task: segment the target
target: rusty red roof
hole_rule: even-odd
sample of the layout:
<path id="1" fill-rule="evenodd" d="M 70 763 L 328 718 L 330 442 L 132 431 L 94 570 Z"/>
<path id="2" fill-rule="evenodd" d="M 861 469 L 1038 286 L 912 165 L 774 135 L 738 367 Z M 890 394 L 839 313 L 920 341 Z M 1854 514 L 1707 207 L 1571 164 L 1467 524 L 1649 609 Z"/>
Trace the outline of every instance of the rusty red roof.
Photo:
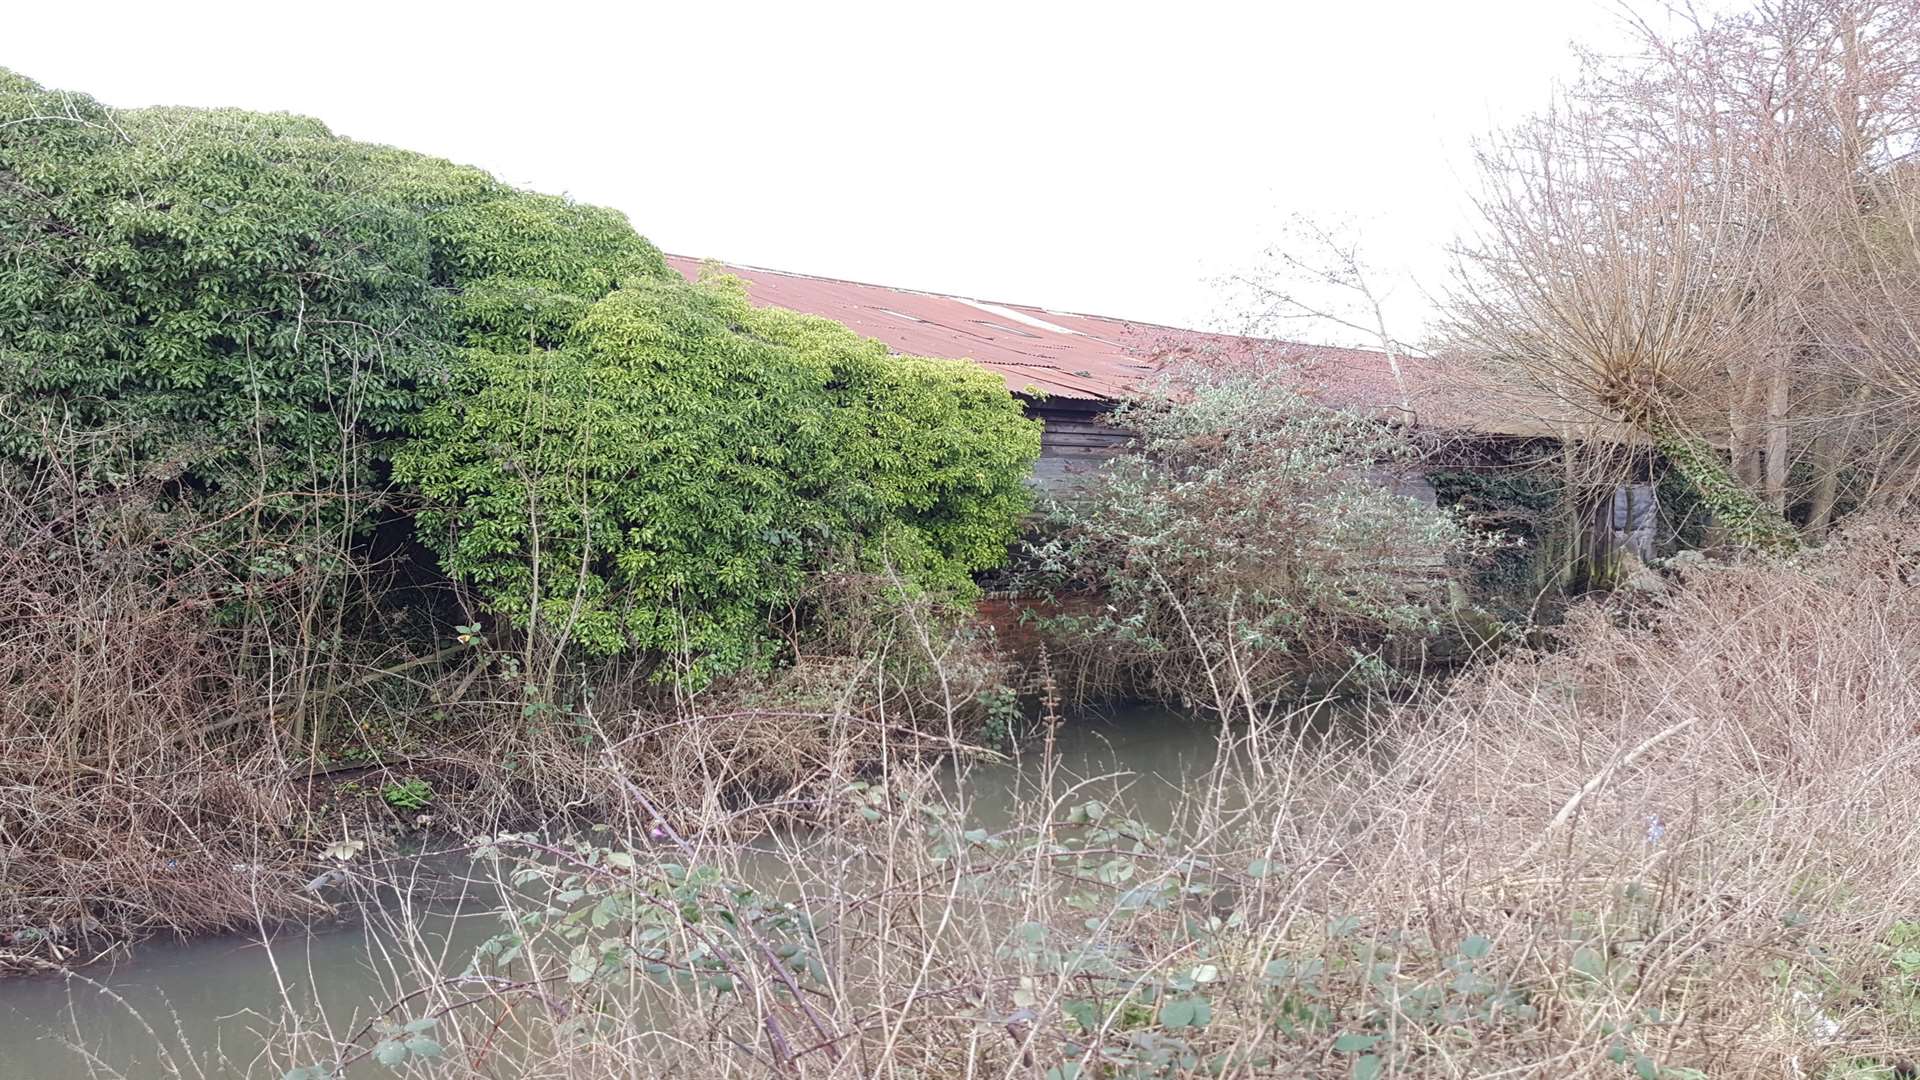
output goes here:
<path id="1" fill-rule="evenodd" d="M 1104 403 L 1121 400 L 1168 364 L 1186 361 L 1214 363 L 1283 363 L 1299 373 L 1306 393 L 1331 406 L 1379 410 L 1407 417 L 1423 425 L 1498 433 L 1533 434 L 1478 408 L 1456 369 L 1430 357 L 1399 356 L 1400 379 L 1384 352 L 1197 331 L 1115 318 L 1063 312 L 1026 305 L 986 301 L 669 255 L 668 262 L 689 279 L 697 278 L 704 264 L 745 280 L 752 302 L 830 318 L 902 354 L 970 360 L 1000 373 L 1012 393 Z"/>

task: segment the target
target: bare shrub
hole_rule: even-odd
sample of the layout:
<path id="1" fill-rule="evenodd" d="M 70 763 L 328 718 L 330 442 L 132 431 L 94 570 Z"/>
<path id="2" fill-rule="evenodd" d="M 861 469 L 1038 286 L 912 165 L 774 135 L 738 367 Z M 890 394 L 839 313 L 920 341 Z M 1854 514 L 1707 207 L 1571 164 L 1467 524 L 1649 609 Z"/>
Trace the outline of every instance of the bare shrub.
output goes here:
<path id="1" fill-rule="evenodd" d="M 112 500 L 75 499 L 68 517 L 49 519 L 13 500 L 0 510 L 0 760 L 0 968 L 11 955 L 83 959 L 117 939 L 162 930 L 209 930 L 253 918 L 262 906 L 279 915 L 302 910 L 288 831 L 294 819 L 292 793 L 277 757 L 245 748 L 223 757 L 209 749 L 205 733 L 231 717 L 261 715 L 261 684 L 246 677 L 247 633 L 215 627 L 210 610 L 227 580 L 210 565 L 170 565 L 176 552 L 146 537 L 151 509 L 134 496 Z"/>
<path id="2" fill-rule="evenodd" d="M 662 680 L 649 665 L 615 660 L 561 673 L 554 685 L 566 692 L 553 704 L 516 701 L 518 669 L 511 654 L 496 655 L 458 701 L 449 702 L 434 763 L 458 774 L 467 788 L 443 807 L 443 823 L 474 831 L 526 825 L 558 816 L 627 823 L 643 834 L 657 824 L 650 815 L 633 818 L 628 784 L 643 785 L 680 830 L 736 835 L 779 818 L 808 817 L 826 793 L 888 760 L 975 754 L 981 694 L 1005 686 L 1010 674 L 967 610 L 955 609 L 892 574 L 843 571 L 815 576 L 806 592 L 810 611 L 789 626 L 791 663 L 767 674 L 720 679 L 695 690 L 680 681 Z"/>
<path id="3" fill-rule="evenodd" d="M 971 702 L 1001 675 L 986 642 L 928 595 L 886 575 L 845 574 L 818 582 L 808 634 L 792 643 L 798 660 L 770 677 L 717 682 L 694 694 L 645 665 L 616 662 L 531 671 L 518 639 L 493 644 L 475 627 L 436 651 L 405 650 L 386 620 L 423 617 L 393 610 L 340 590 L 342 580 L 374 574 L 365 566 L 306 573 L 314 555 L 263 542 L 252 559 L 195 548 L 193 528 L 183 528 L 135 486 L 102 496 L 50 471 L 8 489 L 25 495 L 0 505 L 0 963 L 83 962 L 118 942 L 156 932 L 199 932 L 331 911 L 308 886 L 331 860 L 314 857 L 339 834 L 338 809 L 364 832 L 370 823 L 335 787 L 372 794 L 376 849 L 420 821 L 474 832 L 560 819 L 623 821 L 643 833 L 656 822 L 632 815 L 624 784 L 643 781 L 678 828 L 732 833 L 810 811 L 820 796 L 884 757 L 965 752 Z M 387 780 L 429 775 L 426 814 L 394 818 L 378 797 Z"/>
<path id="4" fill-rule="evenodd" d="M 965 793 L 907 766 L 843 787 L 823 829 L 775 832 L 755 848 L 687 834 L 487 837 L 479 854 L 503 882 L 502 932 L 466 974 L 422 975 L 353 1040 L 293 1032 L 278 1059 L 320 1075 L 378 1054 L 412 1076 L 762 1076 L 1779 1076 L 1892 1076 L 1920 1035 L 1918 810 L 1909 779 L 1919 765 L 1919 606 L 1910 583 L 1920 546 L 1892 526 L 1857 530 L 1819 562 L 1697 570 L 1660 602 L 1636 611 L 1591 606 L 1568 624 L 1560 652 L 1502 658 L 1449 693 L 1382 718 L 1376 732 L 1247 742 L 1224 728 L 1222 761 L 1170 823 L 1131 816 L 1117 778 L 1072 777 L 1046 763 L 1004 820 L 973 820 Z"/>

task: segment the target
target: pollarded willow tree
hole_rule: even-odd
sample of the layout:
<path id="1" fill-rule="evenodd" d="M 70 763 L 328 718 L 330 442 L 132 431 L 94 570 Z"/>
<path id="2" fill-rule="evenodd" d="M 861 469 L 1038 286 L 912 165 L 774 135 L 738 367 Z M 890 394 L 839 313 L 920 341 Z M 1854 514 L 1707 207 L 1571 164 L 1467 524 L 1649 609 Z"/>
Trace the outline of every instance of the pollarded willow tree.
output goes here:
<path id="1" fill-rule="evenodd" d="M 1897 501 L 1920 477 L 1911 448 L 1920 420 L 1904 387 L 1913 385 L 1916 224 L 1909 179 L 1920 122 L 1920 7 L 1910 0 L 1771 0 L 1716 19 L 1669 8 L 1670 30 L 1646 19 L 1632 23 L 1640 47 L 1624 56 L 1587 55 L 1583 76 L 1551 110 L 1482 147 L 1484 229 L 1466 242 L 1454 329 L 1504 375 L 1599 421 L 1622 422 L 1648 439 L 1694 484 L 1731 541 L 1775 551 L 1823 533 L 1846 507 Z"/>
<path id="2" fill-rule="evenodd" d="M 1695 488 L 1721 524 L 1746 546 L 1775 550 L 1793 545 L 1793 533 L 1756 493 L 1739 482 L 1712 443 L 1714 411 L 1730 395 L 1727 372 L 1755 349 L 1759 330 L 1748 277 L 1751 266 L 1733 201 L 1617 151 L 1609 132 L 1596 123 L 1556 114 L 1510 133 L 1499 149 L 1484 155 L 1492 181 L 1482 204 L 1488 225 L 1453 304 L 1463 334 L 1509 377 L 1597 421 L 1616 421 L 1647 438 Z"/>

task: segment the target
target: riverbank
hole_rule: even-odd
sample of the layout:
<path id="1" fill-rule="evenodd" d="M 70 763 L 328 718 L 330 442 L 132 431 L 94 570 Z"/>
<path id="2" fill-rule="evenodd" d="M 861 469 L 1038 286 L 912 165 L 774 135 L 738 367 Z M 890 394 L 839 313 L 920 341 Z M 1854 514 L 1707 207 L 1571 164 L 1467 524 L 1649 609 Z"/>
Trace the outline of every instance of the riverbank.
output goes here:
<path id="1" fill-rule="evenodd" d="M 435 983 L 392 1021 L 434 1019 L 439 1057 L 406 1062 L 422 1076 L 465 1075 L 478 1054 L 509 1053 L 524 1076 L 980 1075 L 1651 1076 L 1670 1080 L 1796 1074 L 1842 1080 L 1909 1075 L 1920 1028 L 1920 802 L 1902 779 L 1920 770 L 1920 597 L 1908 582 L 1917 550 L 1904 530 L 1887 530 L 1794 565 L 1699 568 L 1651 607 L 1584 609 L 1553 652 L 1505 656 L 1437 695 L 1333 734 L 1243 730 L 1221 768 L 1186 786 L 1174 825 L 1144 822 L 1125 798 L 1043 765 L 1007 818 L 984 823 L 904 769 L 847 790 L 835 826 L 784 852 L 780 879 L 757 879 L 737 848 L 622 836 L 496 837 L 487 856 L 545 900 L 514 905 L 514 928 L 479 960 L 499 989 Z M 384 1046 L 375 1038 L 348 1048 L 309 1042 L 303 1064 Z M 510 1006 L 560 1000 L 563 1010 Z"/>
<path id="2" fill-rule="evenodd" d="M 475 834 L 556 821 L 610 822 L 645 833 L 657 823 L 631 797 L 641 787 L 678 826 L 738 840 L 779 822 L 809 819 L 844 779 L 890 761 L 980 753 L 968 734 L 978 726 L 967 704 L 933 724 L 904 706 L 877 717 L 864 709 L 823 707 L 776 685 L 747 694 L 715 695 L 675 713 L 633 708 L 606 722 L 579 716 L 565 723 L 464 723 L 453 737 L 430 727 L 389 731 L 316 761 L 293 763 L 271 746 L 197 746 L 158 731 L 122 733 L 118 760 L 96 766 L 29 740 L 16 740 L 0 762 L 0 972 L 89 965 L 153 936 L 187 936 L 331 917 L 322 882 L 335 871 L 412 844 L 460 842 Z M 971 698 L 980 689 L 957 670 L 949 686 Z"/>
<path id="3" fill-rule="evenodd" d="M 163 1075 L 162 1048 L 179 1061 L 218 1042 L 227 1057 L 244 1057 L 272 1043 L 278 1016 L 349 1033 L 367 1009 L 463 964 L 498 929 L 499 890 L 487 864 L 474 861 L 472 835 L 454 835 L 434 824 L 383 843 L 376 835 L 353 859 L 339 862 L 321 892 L 336 916 L 180 938 L 167 935 L 119 948 L 83 970 L 34 965 L 0 982 L 0 1075 L 57 1079 L 87 1075 L 81 1056 L 67 1044 L 83 1031 L 89 1052 L 107 1067 L 130 1077 Z M 1164 828 L 1175 822 L 1188 781 L 1208 774 L 1219 752 L 1214 729 L 1155 707 L 1125 707 L 1074 716 L 1057 727 L 1055 766 L 1073 777 L 1115 777 L 1102 793 L 1114 800 L 1121 786 L 1143 817 Z M 950 762 L 939 772 L 938 787 L 986 825 L 1004 827 L 1042 762 L 1037 742 L 1001 761 Z M 382 819 L 384 804 L 365 777 L 349 778 L 347 820 Z M 779 847 L 765 833 L 740 850 L 764 877 L 780 872 Z M 411 956 L 415 938 L 435 941 L 436 962 L 396 972 L 392 957 Z M 234 1021 L 235 1002 L 274 1003 L 259 1016 Z M 791 819 L 776 830 L 788 842 L 813 828 Z M 694 836 L 704 851 L 719 850 L 718 840 Z M 227 1074 L 209 1067 L 209 1075 L 246 1075 L 229 1064 Z M 148 1035 L 136 1014 L 159 1035 Z"/>
<path id="4" fill-rule="evenodd" d="M 639 817 L 593 829 L 491 834 L 472 866 L 502 897 L 475 918 L 497 937 L 451 949 L 432 923 L 401 910 L 383 930 L 394 966 L 350 1030 L 276 1014 L 252 1075 L 349 1076 L 382 1059 L 417 1077 L 827 1076 L 1023 1074 L 1054 1076 L 1491 1075 L 1718 1077 L 1797 1075 L 1843 1080 L 1908 1076 L 1920 1025 L 1920 803 L 1905 779 L 1920 772 L 1920 594 L 1909 583 L 1915 543 L 1898 530 L 1858 536 L 1813 562 L 1689 570 L 1654 604 L 1580 611 L 1553 652 L 1509 654 L 1424 699 L 1374 715 L 1366 727 L 1239 729 L 1150 815 L 1144 781 L 1068 767 L 1056 743 L 1036 742 L 1003 803 L 989 808 L 902 759 L 869 776 L 846 775 L 817 813 L 825 828 L 771 832 L 759 846 L 672 822 L 658 835 Z"/>

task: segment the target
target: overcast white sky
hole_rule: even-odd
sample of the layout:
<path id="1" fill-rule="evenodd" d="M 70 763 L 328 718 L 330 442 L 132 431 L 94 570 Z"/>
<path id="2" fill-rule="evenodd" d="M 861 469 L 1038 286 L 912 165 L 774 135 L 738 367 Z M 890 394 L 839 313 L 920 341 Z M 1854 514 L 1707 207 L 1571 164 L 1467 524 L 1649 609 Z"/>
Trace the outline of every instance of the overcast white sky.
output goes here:
<path id="1" fill-rule="evenodd" d="M 112 105 L 226 105 L 318 115 L 340 134 L 409 147 L 484 167 L 512 182 L 618 208 L 665 250 L 787 270 L 1184 325 L 1204 325 L 1223 316 L 1215 279 L 1254 266 L 1291 212 L 1365 217 L 1371 258 L 1396 271 L 1434 280 L 1443 244 L 1459 227 L 1464 150 L 1471 136 L 1537 106 L 1571 67 L 1570 40 L 1603 40 L 1618 29 L 1609 0 L 1315 0 L 1311 2 L 1022 3 L 568 3 L 81 3 L 9 9 L 0 62 L 50 86 L 87 92 Z M 1396 293 L 1399 332 L 1412 337 L 1425 308 L 1411 285 Z"/>

